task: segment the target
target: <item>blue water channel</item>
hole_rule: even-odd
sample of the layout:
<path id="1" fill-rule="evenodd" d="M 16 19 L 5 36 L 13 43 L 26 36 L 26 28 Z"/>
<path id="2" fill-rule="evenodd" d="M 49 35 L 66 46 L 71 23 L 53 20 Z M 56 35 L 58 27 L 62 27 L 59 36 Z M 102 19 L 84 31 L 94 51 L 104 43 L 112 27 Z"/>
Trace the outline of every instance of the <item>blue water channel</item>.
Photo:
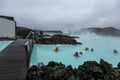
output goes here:
<path id="1" fill-rule="evenodd" d="M 92 60 L 99 62 L 99 61 L 101 58 L 105 60 L 113 65 L 113 67 L 116 67 L 118 63 L 119 61 L 120 63 L 120 45 L 119 40 L 120 42 L 120 37 L 101 36 L 96 35 L 96 34 L 87 33 L 85 34 L 76 35 L 80 37 L 80 38 L 76 40 L 79 41 L 80 41 L 84 44 L 82 45 L 46 45 L 34 44 L 34 48 L 33 49 L 30 63 L 33 65 L 37 65 L 39 63 L 43 62 L 44 64 L 48 64 L 49 61 L 61 62 L 66 65 L 72 65 L 74 67 L 78 67 L 78 66 L 83 64 L 86 61 L 94 61 Z M 73 56 L 75 52 L 82 52 L 83 54 L 81 55 L 79 54 L 80 57 L 77 57 Z M 57 53 L 53 50 L 57 47 L 59 47 L 60 50 Z M 115 49 L 119 52 L 116 54 L 114 54 L 113 50 Z M 87 46 L 89 49 L 87 52 L 85 49 Z M 92 53 L 91 48 L 95 49 L 94 50 Z"/>

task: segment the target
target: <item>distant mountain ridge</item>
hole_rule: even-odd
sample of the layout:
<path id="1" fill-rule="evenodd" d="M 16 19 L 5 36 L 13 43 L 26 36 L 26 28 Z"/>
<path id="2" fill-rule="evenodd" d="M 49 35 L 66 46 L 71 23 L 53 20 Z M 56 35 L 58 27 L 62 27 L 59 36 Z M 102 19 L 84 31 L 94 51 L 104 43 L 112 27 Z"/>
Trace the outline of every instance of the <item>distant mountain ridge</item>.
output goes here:
<path id="1" fill-rule="evenodd" d="M 120 37 L 120 30 L 113 27 L 109 27 L 99 28 L 95 27 L 92 27 L 88 28 L 84 28 L 73 31 L 68 32 L 71 34 L 80 34 L 85 32 L 86 33 L 87 32 L 94 33 L 98 35 L 109 36 L 113 36 Z M 16 31 L 16 35 L 21 37 L 24 38 L 27 36 L 27 35 L 32 29 L 24 27 L 18 27 L 17 25 Z M 46 31 L 42 31 L 45 32 L 56 32 L 57 31 L 49 31 L 50 30 Z M 61 33 L 63 33 L 61 31 L 58 31 L 57 32 Z"/>
<path id="2" fill-rule="evenodd" d="M 94 33 L 98 35 L 109 36 L 120 36 L 120 30 L 113 27 L 109 27 L 99 28 L 95 27 L 91 27 L 89 28 L 85 28 L 80 30 L 80 32 L 90 32 Z"/>

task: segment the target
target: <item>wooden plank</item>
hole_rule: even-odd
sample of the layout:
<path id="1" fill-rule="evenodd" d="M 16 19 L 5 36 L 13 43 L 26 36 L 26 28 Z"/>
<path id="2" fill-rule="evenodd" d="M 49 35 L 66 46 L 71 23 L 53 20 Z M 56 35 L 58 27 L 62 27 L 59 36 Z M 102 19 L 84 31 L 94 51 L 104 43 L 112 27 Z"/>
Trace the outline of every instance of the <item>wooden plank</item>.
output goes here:
<path id="1" fill-rule="evenodd" d="M 26 56 L 25 47 L 23 46 L 26 40 L 24 39 L 19 39 L 17 40 L 12 43 L 7 47 L 0 53 L 0 80 L 24 80 L 26 79 L 27 71 L 28 70 L 27 65 Z M 32 46 L 30 49 L 30 54 L 28 55 L 31 55 L 32 50 Z M 32 45 L 32 41 L 30 40 L 29 39 L 30 45 Z"/>

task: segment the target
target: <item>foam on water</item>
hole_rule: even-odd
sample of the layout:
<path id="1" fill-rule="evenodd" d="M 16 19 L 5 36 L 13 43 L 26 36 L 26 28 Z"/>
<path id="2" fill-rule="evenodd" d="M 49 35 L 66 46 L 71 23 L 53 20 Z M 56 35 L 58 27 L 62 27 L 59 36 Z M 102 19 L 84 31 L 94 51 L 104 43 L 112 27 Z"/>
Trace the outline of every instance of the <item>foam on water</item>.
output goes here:
<path id="1" fill-rule="evenodd" d="M 35 64 L 36 65 L 41 62 L 44 62 L 42 63 L 46 64 L 50 61 L 62 62 L 64 64 L 68 65 L 72 65 L 73 67 L 77 67 L 82 64 L 86 61 L 91 61 L 96 60 L 94 61 L 100 62 L 98 61 L 102 58 L 113 65 L 115 68 L 117 65 L 119 61 L 120 63 L 120 42 L 119 44 L 120 38 L 118 37 L 112 37 L 98 36 L 94 34 L 82 34 L 78 36 L 81 38 L 76 40 L 81 41 L 82 41 L 83 45 L 41 45 L 35 44 L 33 50 L 31 60 L 31 64 Z M 79 55 L 81 56 L 77 58 L 72 55 L 77 51 L 78 52 L 83 52 L 83 55 Z M 87 47 L 90 49 L 93 48 L 94 50 L 94 52 L 89 51 L 85 51 L 86 46 Z M 60 51 L 58 53 L 54 52 L 54 49 L 57 47 L 59 47 Z M 118 50 L 118 53 L 116 54 L 113 53 L 114 48 L 115 49 Z"/>
<path id="2" fill-rule="evenodd" d="M 12 42 L 14 41 L 0 41 L 0 52 Z"/>

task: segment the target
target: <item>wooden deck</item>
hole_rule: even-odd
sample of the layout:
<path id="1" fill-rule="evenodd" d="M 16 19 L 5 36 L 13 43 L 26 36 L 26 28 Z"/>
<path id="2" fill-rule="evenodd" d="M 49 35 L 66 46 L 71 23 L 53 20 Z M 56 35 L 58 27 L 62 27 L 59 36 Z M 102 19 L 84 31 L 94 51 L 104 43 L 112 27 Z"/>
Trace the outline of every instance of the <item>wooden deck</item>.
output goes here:
<path id="1" fill-rule="evenodd" d="M 23 45 L 24 45 L 25 41 L 24 39 L 20 39 L 18 40 L 17 40 L 12 43 L 7 47 L 0 53 L 0 80 L 24 80 L 26 79 L 27 71 L 28 68 L 27 67 L 26 55 L 25 48 Z M 30 39 L 30 41 L 32 45 L 32 41 Z M 31 53 L 30 54 L 31 56 Z"/>

